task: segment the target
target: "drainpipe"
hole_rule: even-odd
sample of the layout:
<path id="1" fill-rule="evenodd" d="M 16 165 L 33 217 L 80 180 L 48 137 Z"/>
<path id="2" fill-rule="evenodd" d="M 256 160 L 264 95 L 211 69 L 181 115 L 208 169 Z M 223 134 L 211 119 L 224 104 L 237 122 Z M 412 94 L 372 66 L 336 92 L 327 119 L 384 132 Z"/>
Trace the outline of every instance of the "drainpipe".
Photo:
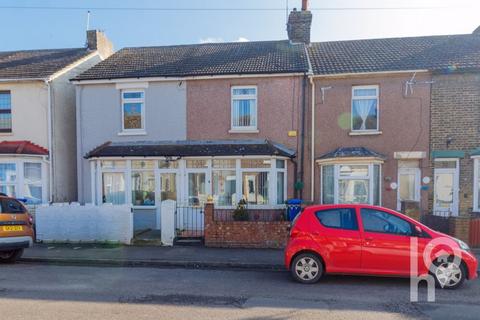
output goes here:
<path id="1" fill-rule="evenodd" d="M 49 203 L 53 202 L 53 166 L 52 145 L 52 136 L 53 132 L 52 125 L 52 102 L 51 95 L 52 93 L 50 81 L 51 80 L 47 79 L 44 82 L 47 88 L 47 129 L 48 141 L 49 163 L 48 161 L 49 167 Z"/>
<path id="2" fill-rule="evenodd" d="M 315 173 L 314 175 L 315 169 L 315 85 L 314 80 L 312 75 L 309 75 L 309 79 L 311 87 L 311 160 L 311 175 L 310 179 L 311 191 L 310 189 L 312 203 L 314 202 L 315 182 Z"/>
<path id="3" fill-rule="evenodd" d="M 306 94 L 307 78 L 307 74 L 305 74 L 302 81 L 302 102 L 301 125 L 301 139 L 300 144 L 301 142 L 300 150 L 301 158 L 299 174 L 299 179 L 304 185 L 304 166 L 305 158 L 304 160 L 305 150 L 305 125 L 306 103 Z M 303 188 L 302 188 L 299 193 L 299 198 L 303 200 Z"/>

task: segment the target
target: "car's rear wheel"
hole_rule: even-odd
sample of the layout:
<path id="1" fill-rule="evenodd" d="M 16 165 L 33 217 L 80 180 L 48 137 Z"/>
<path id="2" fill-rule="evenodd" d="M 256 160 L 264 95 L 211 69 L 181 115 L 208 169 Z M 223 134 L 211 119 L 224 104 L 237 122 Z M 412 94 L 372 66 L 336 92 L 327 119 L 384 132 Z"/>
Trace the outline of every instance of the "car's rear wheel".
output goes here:
<path id="1" fill-rule="evenodd" d="M 13 263 L 17 261 L 22 255 L 23 253 L 23 249 L 19 249 L 15 250 L 12 250 L 8 251 L 0 252 L 0 263 Z"/>
<path id="2" fill-rule="evenodd" d="M 319 281 L 323 274 L 324 269 L 323 264 L 321 260 L 317 255 L 309 253 L 303 253 L 294 258 L 292 264 L 291 271 L 293 278 L 299 282 L 307 284 L 311 284 L 315 283 Z"/>
<path id="3" fill-rule="evenodd" d="M 467 271 L 465 266 L 460 259 L 454 259 L 452 256 L 447 258 L 440 258 L 435 261 L 432 273 L 435 279 L 437 286 L 444 289 L 455 289 L 461 286 L 466 279 Z"/>

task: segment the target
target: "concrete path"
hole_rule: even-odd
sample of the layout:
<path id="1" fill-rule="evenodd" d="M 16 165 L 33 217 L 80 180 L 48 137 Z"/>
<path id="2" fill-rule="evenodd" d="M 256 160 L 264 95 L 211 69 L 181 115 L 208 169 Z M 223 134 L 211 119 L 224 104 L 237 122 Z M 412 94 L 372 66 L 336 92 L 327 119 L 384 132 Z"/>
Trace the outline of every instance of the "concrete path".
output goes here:
<path id="1" fill-rule="evenodd" d="M 41 244 L 26 250 L 22 258 L 23 262 L 58 264 L 71 265 L 117 266 L 174 267 L 201 268 L 231 268 L 265 270 L 284 270 L 283 261 L 283 250 L 265 249 L 238 249 L 208 248 L 200 246 L 184 247 L 186 246 L 166 247 L 142 246 L 118 246 L 84 245 L 67 245 L 55 244 L 45 245 Z"/>

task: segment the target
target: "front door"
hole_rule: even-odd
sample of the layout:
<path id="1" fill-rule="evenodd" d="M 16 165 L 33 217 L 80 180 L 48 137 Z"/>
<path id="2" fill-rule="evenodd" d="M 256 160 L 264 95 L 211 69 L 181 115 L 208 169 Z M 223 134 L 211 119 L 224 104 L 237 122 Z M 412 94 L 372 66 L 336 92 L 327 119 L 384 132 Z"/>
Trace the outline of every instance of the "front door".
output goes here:
<path id="1" fill-rule="evenodd" d="M 399 168 L 398 173 L 398 180 L 397 203 L 397 210 L 401 210 L 401 201 L 413 201 L 420 202 L 420 168 Z"/>
<path id="2" fill-rule="evenodd" d="M 458 215 L 458 177 L 456 168 L 442 168 L 438 169 L 435 169 L 434 180 L 434 214 L 439 215 Z"/>

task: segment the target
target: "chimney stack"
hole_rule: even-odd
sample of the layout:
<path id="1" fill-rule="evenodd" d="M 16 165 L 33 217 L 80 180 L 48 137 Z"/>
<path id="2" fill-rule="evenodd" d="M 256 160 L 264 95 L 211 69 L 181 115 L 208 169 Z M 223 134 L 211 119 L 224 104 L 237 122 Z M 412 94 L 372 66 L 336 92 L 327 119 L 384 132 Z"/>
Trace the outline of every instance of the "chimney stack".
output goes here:
<path id="1" fill-rule="evenodd" d="M 111 41 L 107 37 L 103 31 L 97 30 L 87 30 L 87 43 L 86 45 L 88 49 L 93 50 L 97 50 L 99 53 L 102 59 L 106 59 L 113 54 L 113 45 Z"/>
<path id="2" fill-rule="evenodd" d="M 310 44 L 310 38 L 312 18 L 312 14 L 308 7 L 309 1 L 307 0 L 302 0 L 302 8 L 300 12 L 295 8 L 292 10 L 289 16 L 287 25 L 288 39 L 293 43 L 301 43 Z"/>

